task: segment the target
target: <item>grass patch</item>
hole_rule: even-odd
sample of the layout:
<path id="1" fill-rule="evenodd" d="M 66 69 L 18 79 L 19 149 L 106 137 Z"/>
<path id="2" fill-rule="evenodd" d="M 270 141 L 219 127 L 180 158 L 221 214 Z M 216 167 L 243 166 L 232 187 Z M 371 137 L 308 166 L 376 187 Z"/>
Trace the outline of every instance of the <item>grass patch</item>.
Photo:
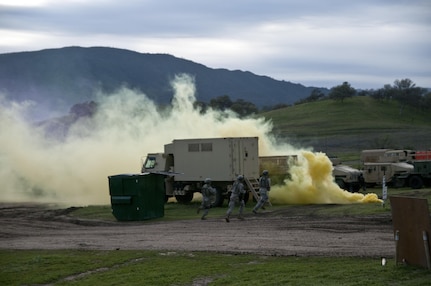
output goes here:
<path id="1" fill-rule="evenodd" d="M 26 251 L 20 251 L 0 250 L 0 285 L 27 285 L 42 284 L 63 285 L 247 285 L 428 285 L 431 280 L 431 271 L 402 265 L 397 266 L 393 260 L 388 260 L 386 266 L 382 266 L 380 259 L 364 258 L 287 257 L 280 257 L 253 255 L 235 255 L 222 253 L 145 251 L 128 251 L 124 250 L 112 251 L 42 251 L 38 250 Z"/>
<path id="2" fill-rule="evenodd" d="M 78 217 L 84 219 L 94 219 L 110 221 L 116 221 L 115 217 L 112 214 L 112 210 L 110 205 L 99 205 L 95 206 L 90 206 L 77 208 L 68 214 L 73 217 Z"/>
<path id="3" fill-rule="evenodd" d="M 395 265 L 395 259 L 388 259 L 386 266 L 382 266 L 380 259 L 374 258 L 342 257 L 286 257 L 206 252 L 178 252 L 135 250 L 112 250 L 108 251 L 84 250 L 0 250 L 0 285 L 38 285 L 42 284 L 59 285 L 267 285 L 428 285 L 431 280 L 431 271 L 425 269 L 402 265 Z M 320 205 L 286 205 L 269 207 L 267 213 L 290 210 L 296 215 L 341 216 L 351 215 L 364 216 L 391 212 L 389 202 L 386 207 L 376 204 Z M 165 205 L 165 217 L 157 220 L 200 219 L 196 212 L 200 202 L 196 201 L 187 205 L 169 203 Z M 69 215 L 87 219 L 101 219 L 114 220 L 109 206 L 91 206 L 74 209 Z M 404 189 L 388 189 L 388 195 L 401 195 L 425 198 L 431 203 L 431 188 L 418 190 Z M 210 217 L 224 216 L 227 207 L 210 209 Z M 250 212 L 254 202 L 249 202 L 245 211 Z M 378 188 L 370 191 L 380 191 Z"/>
<path id="4" fill-rule="evenodd" d="M 427 144 L 431 139 L 431 113 L 416 108 L 406 107 L 400 115 L 400 106 L 398 102 L 389 100 L 385 101 L 379 101 L 367 96 L 357 96 L 346 99 L 343 103 L 332 100 L 324 100 L 296 105 L 284 108 L 261 113 L 256 116 L 265 118 L 273 123 L 273 133 L 282 140 L 297 146 L 307 147 L 311 146 L 316 150 L 326 152 L 331 155 L 336 155 L 344 161 L 358 161 L 361 150 L 367 149 L 384 148 L 424 150 L 430 148 Z M 417 140 L 419 135 L 422 140 Z"/>
<path id="5" fill-rule="evenodd" d="M 327 216 L 368 215 L 390 213 L 391 211 L 390 204 L 388 199 L 384 207 L 380 203 L 360 204 L 343 204 L 339 205 L 335 204 L 299 205 L 274 205 L 268 208 L 266 212 L 276 212 L 282 210 L 294 210 L 295 215 L 323 215 Z M 166 221 L 179 220 L 198 219 L 200 216 L 195 212 L 200 205 L 199 201 L 195 200 L 188 204 L 181 204 L 174 202 L 165 203 L 165 213 L 164 217 L 151 220 L 152 221 Z M 69 213 L 70 216 L 86 219 L 94 219 L 110 221 L 116 221 L 111 212 L 111 206 L 102 205 L 104 206 L 90 206 L 76 209 Z M 431 188 L 427 188 L 418 190 L 414 190 L 407 188 L 402 188 L 398 189 L 392 188 L 388 188 L 388 196 L 394 195 L 398 195 L 422 198 L 426 198 L 431 209 Z M 223 217 L 227 210 L 227 202 L 225 201 L 224 206 L 210 209 L 208 217 Z M 245 214 L 250 213 L 255 204 L 253 201 L 249 201 L 244 210 Z M 369 188 L 366 193 L 375 193 L 381 197 L 381 188 Z"/>
<path id="6" fill-rule="evenodd" d="M 301 136 L 318 134 L 323 135 L 348 134 L 355 135 L 359 132 L 362 133 L 371 131 L 376 132 L 389 129 L 398 130 L 401 128 L 411 128 L 412 125 L 416 127 L 429 127 L 430 113 L 407 107 L 401 116 L 399 112 L 399 104 L 395 101 L 378 101 L 368 97 L 354 97 L 341 102 L 330 100 L 325 100 L 297 105 L 260 114 L 262 116 L 272 120 L 277 130 L 283 132 L 287 132 L 301 135 Z"/>

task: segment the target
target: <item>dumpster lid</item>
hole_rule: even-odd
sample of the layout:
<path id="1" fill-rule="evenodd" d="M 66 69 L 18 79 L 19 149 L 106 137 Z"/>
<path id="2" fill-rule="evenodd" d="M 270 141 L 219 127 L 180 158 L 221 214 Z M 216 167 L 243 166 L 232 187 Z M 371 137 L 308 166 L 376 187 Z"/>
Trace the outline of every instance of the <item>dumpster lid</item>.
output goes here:
<path id="1" fill-rule="evenodd" d="M 133 174 L 131 173 L 126 173 L 124 174 L 120 174 L 112 175 L 108 176 L 108 178 L 121 177 L 128 177 L 139 176 L 146 175 L 142 173 Z"/>
<path id="2" fill-rule="evenodd" d="M 150 172 L 140 173 L 143 174 L 156 174 L 168 176 L 173 176 L 183 174 L 185 173 L 174 172 L 162 171 L 148 171 Z"/>

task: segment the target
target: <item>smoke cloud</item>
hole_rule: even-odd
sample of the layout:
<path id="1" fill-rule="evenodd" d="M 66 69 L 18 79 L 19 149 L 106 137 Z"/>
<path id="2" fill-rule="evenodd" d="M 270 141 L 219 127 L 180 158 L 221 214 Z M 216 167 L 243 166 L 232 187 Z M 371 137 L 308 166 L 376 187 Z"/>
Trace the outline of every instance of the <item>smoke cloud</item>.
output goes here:
<path id="1" fill-rule="evenodd" d="M 172 82 L 174 93 L 171 107 L 161 110 L 142 93 L 124 88 L 113 94 L 106 95 L 100 94 L 97 99 L 99 105 L 94 117 L 84 117 L 75 122 L 62 140 L 55 139 L 45 135 L 43 129 L 27 122 L 25 115 L 30 103 L 16 104 L 0 99 L 0 180 L 2 184 L 0 202 L 21 202 L 26 201 L 49 202 L 70 205 L 110 204 L 108 176 L 118 174 L 140 172 L 141 158 L 150 152 L 162 152 L 164 145 L 175 139 L 223 137 L 242 137 L 255 136 L 259 137 L 260 156 L 291 154 L 300 154 L 298 165 L 292 167 L 292 181 L 286 181 L 286 185 L 274 187 L 270 199 L 282 204 L 309 203 L 341 203 L 378 202 L 377 195 L 350 194 L 340 189 L 334 182 L 331 174 L 332 166 L 325 154 L 295 148 L 286 143 L 281 144 L 271 135 L 272 123 L 262 118 L 239 119 L 234 113 L 214 111 L 210 109 L 205 112 L 193 107 L 195 100 L 195 87 L 193 78 L 186 75 L 179 75 Z"/>
<path id="2" fill-rule="evenodd" d="M 380 202 L 376 194 L 371 193 L 364 195 L 360 193 L 351 193 L 340 188 L 334 181 L 332 175 L 332 164 L 328 157 L 323 153 L 315 153 L 308 151 L 303 151 L 298 158 L 298 164 L 292 164 L 290 168 L 291 180 L 286 180 L 284 185 L 274 186 L 270 193 L 271 202 L 281 204 L 335 204 L 362 203 Z"/>

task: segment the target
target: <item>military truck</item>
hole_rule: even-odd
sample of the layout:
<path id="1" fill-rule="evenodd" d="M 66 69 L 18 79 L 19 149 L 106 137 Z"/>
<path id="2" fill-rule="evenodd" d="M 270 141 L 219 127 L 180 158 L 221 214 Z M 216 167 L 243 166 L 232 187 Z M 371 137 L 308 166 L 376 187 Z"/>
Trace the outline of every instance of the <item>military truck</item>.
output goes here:
<path id="1" fill-rule="evenodd" d="M 385 184 L 394 187 L 402 187 L 401 181 L 395 180 L 394 176 L 411 172 L 413 168 L 410 164 L 406 163 L 411 157 L 410 154 L 411 150 L 378 149 L 372 149 L 370 150 L 363 150 L 360 155 L 365 183 L 368 187 L 379 186 L 383 184 L 383 176 L 385 179 Z"/>
<path id="2" fill-rule="evenodd" d="M 413 171 L 413 166 L 405 162 L 392 163 L 388 162 L 372 162 L 370 163 L 366 162 L 362 164 L 363 168 L 363 175 L 365 182 L 365 184 L 369 187 L 379 186 L 383 184 L 383 177 L 385 177 L 385 185 L 392 186 L 398 188 L 404 186 L 404 183 L 396 178 L 399 176 L 403 176 L 408 174 Z"/>
<path id="3" fill-rule="evenodd" d="M 406 162 L 410 162 L 420 160 L 424 161 L 431 160 L 431 151 L 417 151 L 413 150 L 391 149 L 372 149 L 370 150 L 363 150 L 361 153 L 361 162 L 385 162 L 389 163 Z"/>
<path id="4" fill-rule="evenodd" d="M 427 151 L 413 151 L 412 154 L 412 160 L 431 160 L 431 151 L 429 150 Z"/>
<path id="5" fill-rule="evenodd" d="M 259 174 L 258 137 L 229 137 L 227 138 L 178 139 L 174 140 L 171 143 L 164 145 L 164 153 L 149 153 L 143 162 L 141 173 L 149 172 L 162 174 L 166 175 L 165 181 L 166 199 L 173 196 L 181 203 L 186 203 L 191 201 L 195 192 L 199 192 L 206 177 L 211 178 L 213 186 L 217 192 L 213 206 L 221 206 L 225 198 L 227 198 L 232 184 L 237 178 L 240 175 L 244 176 L 245 184 L 249 191 L 255 191 L 257 180 Z"/>
<path id="6" fill-rule="evenodd" d="M 369 185 L 380 185 L 382 182 L 383 175 L 385 175 L 386 183 L 395 187 L 402 187 L 409 186 L 415 189 L 419 189 L 426 185 L 430 185 L 431 169 L 431 151 L 398 150 L 390 149 L 375 149 L 373 150 L 365 150 L 361 152 L 361 160 L 363 163 L 365 182 Z"/>
<path id="7" fill-rule="evenodd" d="M 391 163 L 406 162 L 412 159 L 414 152 L 410 150 L 404 150 L 384 149 L 372 149 L 368 150 L 364 150 L 361 152 L 360 159 L 362 163 Z"/>
<path id="8" fill-rule="evenodd" d="M 399 186 L 403 186 L 410 187 L 413 189 L 420 189 L 424 186 L 431 187 L 431 160 L 416 160 L 409 162 L 413 167 L 412 171 L 407 173 L 396 174 L 394 178 Z"/>
<path id="9" fill-rule="evenodd" d="M 270 175 L 272 185 L 283 184 L 286 179 L 290 179 L 291 177 L 289 170 L 291 164 L 296 164 L 298 161 L 298 155 L 274 155 L 270 156 L 259 156 L 259 169 L 261 174 L 264 170 L 268 170 Z"/>
<path id="10" fill-rule="evenodd" d="M 335 181 L 339 187 L 343 189 L 351 192 L 355 192 L 360 189 L 361 185 L 359 181 L 359 177 L 362 172 L 359 170 L 347 165 L 342 164 L 341 160 L 337 157 L 329 156 L 329 158 L 333 166 L 332 173 Z"/>

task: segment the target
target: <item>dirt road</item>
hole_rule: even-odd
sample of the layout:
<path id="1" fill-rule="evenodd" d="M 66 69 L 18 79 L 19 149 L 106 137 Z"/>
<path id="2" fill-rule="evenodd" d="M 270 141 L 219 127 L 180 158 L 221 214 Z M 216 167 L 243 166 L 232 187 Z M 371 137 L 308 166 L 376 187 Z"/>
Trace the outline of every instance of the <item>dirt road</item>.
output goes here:
<path id="1" fill-rule="evenodd" d="M 204 251 L 246 253 L 287 256 L 345 256 L 368 257 L 395 257 L 392 225 L 390 215 L 333 218 L 308 216 L 295 216 L 287 211 L 267 211 L 259 215 L 247 215 L 245 221 L 240 221 L 234 218 L 228 224 L 221 218 L 210 218 L 204 222 L 198 219 L 166 222 L 112 222 L 93 220 L 80 220 L 67 215 L 74 209 L 46 209 L 44 205 L 28 204 L 0 204 L 0 248 L 5 249 L 90 249 L 103 250 L 126 249 L 147 249 L 173 251 Z"/>

